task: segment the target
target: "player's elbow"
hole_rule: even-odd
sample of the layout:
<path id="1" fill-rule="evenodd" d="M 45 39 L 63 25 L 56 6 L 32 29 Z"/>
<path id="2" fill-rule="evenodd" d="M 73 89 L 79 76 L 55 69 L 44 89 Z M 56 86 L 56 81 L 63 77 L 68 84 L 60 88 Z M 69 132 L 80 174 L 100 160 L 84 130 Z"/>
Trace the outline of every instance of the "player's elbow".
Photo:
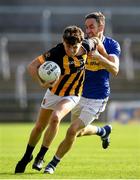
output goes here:
<path id="1" fill-rule="evenodd" d="M 33 67 L 31 63 L 27 66 L 28 73 L 32 76 L 34 76 L 34 74 L 35 72 Z"/>
<path id="2" fill-rule="evenodd" d="M 29 73 L 32 77 L 36 77 L 37 76 L 37 72 L 39 67 L 41 64 L 38 60 L 39 59 L 34 59 L 27 67 L 27 69 Z"/>
<path id="3" fill-rule="evenodd" d="M 37 72 L 37 67 L 35 66 L 34 65 L 32 62 L 27 66 L 28 73 L 29 73 L 32 78 L 33 76 L 33 80 L 36 76 Z"/>
<path id="4" fill-rule="evenodd" d="M 119 71 L 119 68 L 115 67 L 114 69 L 113 67 L 112 73 L 114 76 L 118 76 L 117 75 Z"/>
<path id="5" fill-rule="evenodd" d="M 118 72 L 114 72 L 113 75 L 116 76 L 117 76 Z"/>

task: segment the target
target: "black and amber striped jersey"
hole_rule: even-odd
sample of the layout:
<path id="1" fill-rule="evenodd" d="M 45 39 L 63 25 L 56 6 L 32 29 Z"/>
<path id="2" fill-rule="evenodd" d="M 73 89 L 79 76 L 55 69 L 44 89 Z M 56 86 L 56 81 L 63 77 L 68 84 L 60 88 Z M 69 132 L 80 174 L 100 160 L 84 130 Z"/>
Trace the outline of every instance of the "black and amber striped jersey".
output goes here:
<path id="1" fill-rule="evenodd" d="M 41 64 L 42 63 L 46 61 L 53 61 L 57 63 L 60 66 L 61 70 L 61 75 L 58 82 L 51 88 L 50 87 L 51 92 L 59 96 L 66 96 L 73 95 L 80 96 L 82 92 L 83 86 L 84 77 L 85 73 L 85 64 L 87 57 L 87 53 L 92 50 L 93 46 L 93 44 L 88 40 L 84 40 L 82 44 L 84 51 L 83 55 L 71 57 L 69 57 L 66 53 L 64 48 L 63 43 L 58 44 L 58 45 L 42 55 L 37 58 L 40 60 Z"/>

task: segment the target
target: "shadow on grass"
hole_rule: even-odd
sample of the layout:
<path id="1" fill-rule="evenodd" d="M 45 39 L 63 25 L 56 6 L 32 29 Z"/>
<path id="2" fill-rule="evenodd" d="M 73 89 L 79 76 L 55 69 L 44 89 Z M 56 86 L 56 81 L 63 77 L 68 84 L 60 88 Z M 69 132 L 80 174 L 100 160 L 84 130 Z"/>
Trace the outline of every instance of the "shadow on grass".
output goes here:
<path id="1" fill-rule="evenodd" d="M 31 172 L 27 173 L 29 172 L 25 173 L 18 173 L 14 174 L 16 173 L 7 172 L 3 172 L 1 173 L 0 171 L 0 176 L 9 175 L 16 176 L 20 175 L 20 176 L 24 175 L 22 176 L 27 175 L 33 175 L 40 174 L 37 172 Z"/>

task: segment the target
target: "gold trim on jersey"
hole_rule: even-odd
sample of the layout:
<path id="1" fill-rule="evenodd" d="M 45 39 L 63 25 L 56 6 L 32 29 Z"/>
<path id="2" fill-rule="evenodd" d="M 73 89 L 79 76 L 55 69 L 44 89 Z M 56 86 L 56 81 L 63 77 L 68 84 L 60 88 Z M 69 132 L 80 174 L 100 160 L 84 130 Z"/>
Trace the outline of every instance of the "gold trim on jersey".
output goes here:
<path id="1" fill-rule="evenodd" d="M 64 96 L 66 91 L 69 87 L 75 78 L 77 74 L 78 73 L 74 73 L 74 75 L 73 73 L 65 83 L 62 89 L 59 93 L 60 96 Z M 75 88 L 73 85 L 72 90 L 74 88 Z M 75 90 L 76 89 L 74 89 L 74 90 Z M 70 93 L 69 92 L 69 94 L 70 94 Z"/>
<path id="2" fill-rule="evenodd" d="M 65 74 L 70 74 L 69 62 L 69 58 L 66 54 L 63 58 L 63 67 L 65 70 Z"/>
<path id="3" fill-rule="evenodd" d="M 81 95 L 83 87 L 84 75 L 84 65 L 86 61 L 87 55 L 83 55 L 75 57 L 68 57 L 66 54 L 63 58 L 63 63 L 64 75 L 61 75 L 60 79 L 59 80 L 51 90 L 54 94 L 58 94 L 59 96 L 72 95 Z M 76 71 L 76 72 L 73 71 L 77 70 Z M 73 69 L 72 67 L 73 65 Z"/>
<path id="4" fill-rule="evenodd" d="M 36 58 L 41 62 L 39 63 L 43 64 L 45 61 L 44 55 L 41 55 Z"/>
<path id="5" fill-rule="evenodd" d="M 64 84 L 64 85 L 61 89 L 58 94 L 60 96 L 65 96 L 66 94 L 66 92 L 72 83 L 74 83 L 68 93 L 70 95 L 80 95 L 82 94 L 83 84 L 84 78 L 81 76 L 84 76 L 84 71 L 81 71 L 77 80 L 74 82 L 74 80 L 78 74 L 77 73 L 73 73 L 68 79 L 67 81 L 64 80 L 65 76 L 64 75 L 60 77 L 59 81 L 55 84 L 55 86 L 51 88 L 51 92 L 53 92 L 55 94 L 57 90 L 58 92 L 59 88 L 60 83 Z M 79 85 L 79 81 L 80 83 L 80 88 L 79 86 L 78 92 L 75 92 L 78 85 Z M 81 83 L 80 81 L 80 80 L 82 79 Z"/>
<path id="6" fill-rule="evenodd" d="M 79 82 L 79 81 L 82 77 L 84 74 L 83 73 L 85 72 L 81 71 L 80 75 L 77 81 L 75 81 L 75 85 L 74 83 L 72 90 L 71 88 L 70 94 L 75 94 L 76 87 L 78 86 Z M 81 95 L 82 93 L 83 85 L 84 77 L 81 83 L 81 85 L 79 89 L 78 95 Z"/>
<path id="7" fill-rule="evenodd" d="M 73 57 L 74 61 L 75 67 L 79 67 L 80 66 L 80 62 L 77 57 Z"/>
<path id="8" fill-rule="evenodd" d="M 52 87 L 51 92 L 55 93 L 58 87 L 64 76 L 65 75 L 61 75 L 57 83 Z"/>
<path id="9" fill-rule="evenodd" d="M 96 71 L 103 69 L 107 69 L 105 67 L 101 65 L 98 61 L 88 58 L 87 57 L 87 61 L 85 66 L 86 70 L 95 71 Z"/>
<path id="10" fill-rule="evenodd" d="M 87 59 L 87 54 L 86 54 L 82 55 L 82 56 L 84 60 L 85 63 Z"/>

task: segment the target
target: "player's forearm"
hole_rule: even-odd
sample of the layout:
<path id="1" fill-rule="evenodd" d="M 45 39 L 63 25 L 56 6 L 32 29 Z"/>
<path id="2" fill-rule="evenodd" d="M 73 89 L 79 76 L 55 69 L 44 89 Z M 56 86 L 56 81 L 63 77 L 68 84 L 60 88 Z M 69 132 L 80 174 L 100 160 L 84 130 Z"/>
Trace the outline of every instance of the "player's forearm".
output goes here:
<path id="1" fill-rule="evenodd" d="M 37 69 L 32 67 L 33 66 L 28 66 L 28 70 L 30 75 L 34 81 L 38 82 L 41 87 L 44 87 L 44 83 L 45 84 L 43 80 L 39 78 L 38 74 L 38 70 Z"/>
<path id="2" fill-rule="evenodd" d="M 28 71 L 33 80 L 37 81 L 41 87 L 45 88 L 46 89 L 52 86 L 54 82 L 46 82 L 39 77 L 38 73 L 38 69 L 41 64 L 39 60 L 38 62 L 38 59 L 33 60 L 30 64 L 29 64 L 27 68 L 28 68 Z"/>
<path id="3" fill-rule="evenodd" d="M 38 79 L 38 78 L 37 67 L 36 69 L 33 65 L 32 67 L 32 64 L 29 64 L 27 68 L 29 73 L 33 80 L 37 81 Z"/>
<path id="4" fill-rule="evenodd" d="M 116 64 L 105 57 L 101 55 L 99 55 L 98 60 L 100 63 L 102 65 L 111 73 L 114 75 L 117 75 L 119 71 L 119 66 L 117 65 Z"/>
<path id="5" fill-rule="evenodd" d="M 38 73 L 38 69 L 41 64 L 40 63 L 36 58 L 35 60 L 34 60 L 29 64 L 27 68 L 28 68 L 28 71 L 33 80 L 39 82 L 40 86 L 41 84 L 41 87 L 44 82 L 39 78 Z"/>

